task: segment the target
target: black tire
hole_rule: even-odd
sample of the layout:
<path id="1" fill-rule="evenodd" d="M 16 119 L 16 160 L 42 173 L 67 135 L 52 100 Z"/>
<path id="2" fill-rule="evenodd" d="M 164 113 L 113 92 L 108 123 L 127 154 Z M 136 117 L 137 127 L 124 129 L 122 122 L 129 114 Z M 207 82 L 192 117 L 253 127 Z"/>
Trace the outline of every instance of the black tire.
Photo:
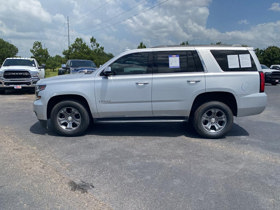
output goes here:
<path id="1" fill-rule="evenodd" d="M 90 120 L 89 114 L 86 108 L 80 103 L 76 101 L 64 101 L 60 102 L 54 106 L 51 112 L 51 121 L 53 128 L 55 132 L 61 135 L 68 136 L 77 136 L 83 134 L 88 127 L 89 126 Z"/>
<path id="2" fill-rule="evenodd" d="M 5 89 L 0 89 L 0 94 L 5 94 Z"/>
<path id="3" fill-rule="evenodd" d="M 275 85 L 279 84 L 276 82 L 272 82 L 271 85 L 275 86 Z"/>
<path id="4" fill-rule="evenodd" d="M 220 138 L 224 136 L 232 127 L 233 123 L 233 115 L 231 109 L 225 104 L 221 102 L 215 101 L 211 101 L 213 102 L 208 102 L 203 104 L 196 109 L 194 114 L 193 121 L 193 125 L 197 133 L 201 136 L 207 138 Z"/>

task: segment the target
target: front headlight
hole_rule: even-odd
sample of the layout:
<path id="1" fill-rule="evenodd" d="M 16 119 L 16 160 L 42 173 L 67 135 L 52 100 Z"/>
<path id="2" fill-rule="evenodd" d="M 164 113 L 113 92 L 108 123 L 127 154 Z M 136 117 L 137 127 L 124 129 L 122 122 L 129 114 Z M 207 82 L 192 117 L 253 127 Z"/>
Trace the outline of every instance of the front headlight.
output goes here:
<path id="1" fill-rule="evenodd" d="M 31 74 L 32 77 L 38 77 L 39 76 L 39 72 L 35 71 L 32 71 Z"/>
<path id="2" fill-rule="evenodd" d="M 5 72 L 1 71 L 0 72 L 0 77 L 3 77 L 3 73 Z"/>
<path id="3" fill-rule="evenodd" d="M 36 84 L 35 89 L 36 100 L 38 100 L 42 97 L 40 95 L 39 97 L 39 92 L 40 92 L 46 89 L 46 85 L 37 85 Z"/>

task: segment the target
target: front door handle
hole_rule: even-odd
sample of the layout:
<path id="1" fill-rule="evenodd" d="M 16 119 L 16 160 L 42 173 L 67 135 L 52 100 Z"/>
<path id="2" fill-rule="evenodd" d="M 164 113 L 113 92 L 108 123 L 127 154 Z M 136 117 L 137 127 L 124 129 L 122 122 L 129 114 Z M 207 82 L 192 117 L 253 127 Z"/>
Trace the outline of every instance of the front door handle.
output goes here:
<path id="1" fill-rule="evenodd" d="M 200 82 L 202 80 L 188 80 L 187 82 L 190 84 L 195 84 Z"/>
<path id="2" fill-rule="evenodd" d="M 146 82 L 136 82 L 136 85 L 141 86 L 148 85 L 150 83 Z"/>

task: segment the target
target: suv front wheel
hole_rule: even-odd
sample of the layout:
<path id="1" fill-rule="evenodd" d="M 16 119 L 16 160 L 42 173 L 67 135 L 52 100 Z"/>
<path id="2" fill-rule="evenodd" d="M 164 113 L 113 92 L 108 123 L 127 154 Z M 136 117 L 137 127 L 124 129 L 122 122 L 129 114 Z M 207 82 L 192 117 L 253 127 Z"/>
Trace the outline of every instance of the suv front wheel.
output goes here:
<path id="1" fill-rule="evenodd" d="M 197 108 L 194 114 L 193 122 L 195 130 L 197 131 L 197 133 L 203 137 L 210 138 L 220 138 L 224 136 L 231 128 L 233 124 L 233 115 L 231 109 L 225 104 L 221 102 L 215 101 L 211 101 L 213 102 L 208 102 L 203 104 Z"/>
<path id="2" fill-rule="evenodd" d="M 88 128 L 90 120 L 89 115 L 87 110 L 81 103 L 74 101 L 62 101 L 55 105 L 51 112 L 51 121 L 55 131 L 59 134 L 66 136 L 75 136 L 83 134 L 86 129 Z"/>

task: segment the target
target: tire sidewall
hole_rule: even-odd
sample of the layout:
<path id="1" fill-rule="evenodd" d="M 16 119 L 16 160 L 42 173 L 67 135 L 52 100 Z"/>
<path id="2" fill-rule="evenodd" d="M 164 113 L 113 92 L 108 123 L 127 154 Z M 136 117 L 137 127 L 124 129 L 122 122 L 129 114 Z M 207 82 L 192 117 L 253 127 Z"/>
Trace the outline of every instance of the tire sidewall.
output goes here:
<path id="1" fill-rule="evenodd" d="M 205 103 L 198 107 L 194 114 L 193 123 L 195 129 L 197 133 L 203 137 L 208 138 L 220 138 L 224 136 L 232 127 L 233 123 L 233 115 L 231 109 L 225 104 L 221 102 L 215 101 L 211 102 L 209 102 Z M 221 130 L 213 133 L 206 130 L 204 128 L 201 121 L 202 121 L 202 117 L 205 112 L 212 108 L 216 108 L 221 110 L 225 113 L 227 120 L 226 126 Z"/>
<path id="2" fill-rule="evenodd" d="M 54 106 L 51 112 L 51 121 L 53 128 L 55 131 L 57 133 L 61 135 L 68 136 L 77 136 L 83 134 L 88 127 L 89 125 L 90 120 L 88 111 L 87 110 L 82 104 L 76 101 L 63 101 L 61 102 L 60 102 Z M 62 128 L 60 126 L 57 120 L 57 116 L 59 111 L 65 107 L 72 107 L 78 110 L 81 116 L 81 123 L 78 128 L 69 131 Z"/>

